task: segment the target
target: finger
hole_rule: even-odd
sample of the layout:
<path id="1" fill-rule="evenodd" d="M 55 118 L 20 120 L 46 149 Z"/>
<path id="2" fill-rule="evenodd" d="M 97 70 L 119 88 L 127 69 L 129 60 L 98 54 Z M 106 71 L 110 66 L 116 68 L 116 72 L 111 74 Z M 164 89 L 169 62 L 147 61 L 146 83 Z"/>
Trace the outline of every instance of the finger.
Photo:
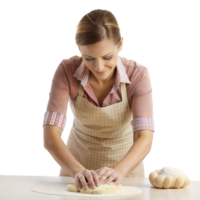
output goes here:
<path id="1" fill-rule="evenodd" d="M 114 182 L 114 185 L 118 186 L 119 185 L 121 181 L 118 179 Z"/>
<path id="2" fill-rule="evenodd" d="M 96 170 L 95 172 L 99 178 L 99 172 L 98 174 L 99 170 Z"/>
<path id="3" fill-rule="evenodd" d="M 105 173 L 108 169 L 108 167 L 105 167 L 98 169 L 98 175 L 100 175 L 100 176 Z"/>
<path id="4" fill-rule="evenodd" d="M 99 178 L 100 183 L 104 184 L 107 178 L 107 176 L 108 175 L 104 174 Z"/>
<path id="5" fill-rule="evenodd" d="M 99 171 L 99 169 L 95 171 L 99 179 L 100 176 Z"/>
<path id="6" fill-rule="evenodd" d="M 109 183 L 114 181 L 112 180 L 116 180 L 117 176 L 117 174 L 113 174 L 115 173 L 111 174 L 106 180 L 106 183 L 109 184 L 111 184 Z"/>
<path id="7" fill-rule="evenodd" d="M 96 187 L 98 187 L 100 185 L 99 178 L 98 174 L 93 170 L 91 170 L 91 173 L 93 177 L 93 179 L 95 183 Z"/>
<path id="8" fill-rule="evenodd" d="M 99 180 L 101 183 L 105 183 L 108 177 L 110 176 L 112 176 L 110 175 L 114 173 L 112 169 L 107 169 L 104 173 L 102 176 L 101 174 L 101 178 L 100 176 Z"/>
<path id="9" fill-rule="evenodd" d="M 76 186 L 80 191 L 82 187 L 81 182 L 79 179 L 79 178 L 78 174 L 75 178 L 75 182 Z"/>
<path id="10" fill-rule="evenodd" d="M 84 172 L 81 174 L 80 174 L 79 178 L 82 185 L 82 187 L 85 187 L 83 188 L 88 189 L 88 185 L 86 181 L 86 177 L 85 179 L 86 175 L 85 173 L 87 172 L 84 173 Z"/>
<path id="11" fill-rule="evenodd" d="M 87 179 L 90 186 L 90 187 L 94 189 L 95 188 L 95 184 L 93 178 L 93 177 L 90 170 L 85 169 L 83 172 L 83 173 Z M 87 189 L 87 188 L 86 187 L 86 189 Z"/>
<path id="12" fill-rule="evenodd" d="M 98 178 L 99 181 L 100 174 L 99 176 L 98 172 L 95 172 Z"/>
<path id="13" fill-rule="evenodd" d="M 90 187 L 94 189 L 95 187 L 95 182 L 94 181 L 92 171 L 94 170 L 87 170 L 86 172 L 85 170 L 85 175 L 89 183 Z M 95 173 L 95 172 L 94 171 L 94 173 Z"/>
<path id="14" fill-rule="evenodd" d="M 98 169 L 96 172 L 100 178 L 105 172 L 105 169 Z"/>

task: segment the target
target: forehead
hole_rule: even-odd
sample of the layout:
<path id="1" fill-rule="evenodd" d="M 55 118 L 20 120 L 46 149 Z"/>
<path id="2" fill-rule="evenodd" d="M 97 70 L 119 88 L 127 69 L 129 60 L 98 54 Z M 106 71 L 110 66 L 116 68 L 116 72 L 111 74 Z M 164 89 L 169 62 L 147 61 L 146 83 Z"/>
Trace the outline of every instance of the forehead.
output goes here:
<path id="1" fill-rule="evenodd" d="M 117 46 L 118 45 L 114 45 L 113 41 L 112 41 L 108 39 L 104 39 L 104 40 L 99 41 L 91 44 L 79 46 L 80 48 L 80 49 L 84 50 L 87 49 L 91 49 L 95 48 L 99 47 L 97 48 L 103 48 L 101 49 L 105 48 L 109 48 L 109 47 L 113 48 Z"/>
<path id="2" fill-rule="evenodd" d="M 112 41 L 110 40 L 103 40 L 92 44 L 84 45 L 79 47 L 81 53 L 84 55 L 92 57 L 105 56 L 112 53 L 116 52 L 117 48 L 117 45 L 114 45 Z"/>

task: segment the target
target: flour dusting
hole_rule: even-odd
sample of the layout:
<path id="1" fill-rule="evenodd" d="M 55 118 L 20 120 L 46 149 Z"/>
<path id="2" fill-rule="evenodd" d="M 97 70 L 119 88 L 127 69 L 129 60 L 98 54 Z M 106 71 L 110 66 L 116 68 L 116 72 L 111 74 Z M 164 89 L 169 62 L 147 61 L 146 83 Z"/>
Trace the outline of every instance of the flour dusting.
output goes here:
<path id="1" fill-rule="evenodd" d="M 183 177 L 183 173 L 185 173 L 185 171 L 180 169 L 181 168 L 177 168 L 172 166 L 162 166 L 159 174 L 162 175 L 167 176 L 182 177 Z"/>

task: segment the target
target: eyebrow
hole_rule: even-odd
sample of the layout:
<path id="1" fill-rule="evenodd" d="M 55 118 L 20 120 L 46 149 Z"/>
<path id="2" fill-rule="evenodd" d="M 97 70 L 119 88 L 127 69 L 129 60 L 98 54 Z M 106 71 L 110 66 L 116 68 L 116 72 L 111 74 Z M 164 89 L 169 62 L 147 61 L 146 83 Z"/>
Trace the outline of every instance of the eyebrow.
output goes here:
<path id="1" fill-rule="evenodd" d="M 115 52 L 111 52 L 111 53 L 109 53 L 103 56 L 102 57 L 106 56 L 112 53 L 114 53 Z M 83 55 L 91 57 L 93 57 L 88 55 L 83 54 Z"/>

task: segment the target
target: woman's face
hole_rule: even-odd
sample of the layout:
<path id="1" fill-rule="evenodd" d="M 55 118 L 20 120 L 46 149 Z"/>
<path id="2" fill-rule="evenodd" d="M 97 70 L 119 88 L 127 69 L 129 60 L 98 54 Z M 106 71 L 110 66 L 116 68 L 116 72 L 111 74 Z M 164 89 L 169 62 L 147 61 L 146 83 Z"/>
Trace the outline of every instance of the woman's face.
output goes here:
<path id="1" fill-rule="evenodd" d="M 123 37 L 121 37 L 121 44 L 119 49 L 117 45 L 114 45 L 112 41 L 107 39 L 103 40 L 99 42 L 87 45 L 81 46 L 79 46 L 79 49 L 82 55 L 83 60 L 86 67 L 90 70 L 91 74 L 96 81 L 100 84 L 106 83 L 108 81 L 112 79 L 116 65 L 117 65 L 118 53 L 122 49 L 123 43 Z M 102 72 L 105 71 L 105 73 L 101 74 L 97 72 Z"/>

